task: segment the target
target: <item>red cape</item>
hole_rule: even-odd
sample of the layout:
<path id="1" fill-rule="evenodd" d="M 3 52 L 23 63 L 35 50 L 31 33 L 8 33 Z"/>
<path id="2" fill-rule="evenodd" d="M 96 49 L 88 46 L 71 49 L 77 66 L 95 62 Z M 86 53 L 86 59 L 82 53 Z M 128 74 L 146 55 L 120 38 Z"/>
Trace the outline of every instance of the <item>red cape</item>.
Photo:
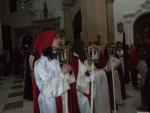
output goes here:
<path id="1" fill-rule="evenodd" d="M 80 113 L 79 110 L 78 101 L 77 94 L 76 85 L 76 81 L 74 84 L 73 82 L 70 86 L 70 90 L 68 92 L 68 99 L 69 113 Z M 78 58 L 74 57 L 73 56 L 71 62 L 70 60 L 70 64 L 72 67 L 72 72 L 74 73 L 75 77 L 75 79 L 77 79 L 78 71 L 78 64 L 79 66 L 78 62 Z"/>

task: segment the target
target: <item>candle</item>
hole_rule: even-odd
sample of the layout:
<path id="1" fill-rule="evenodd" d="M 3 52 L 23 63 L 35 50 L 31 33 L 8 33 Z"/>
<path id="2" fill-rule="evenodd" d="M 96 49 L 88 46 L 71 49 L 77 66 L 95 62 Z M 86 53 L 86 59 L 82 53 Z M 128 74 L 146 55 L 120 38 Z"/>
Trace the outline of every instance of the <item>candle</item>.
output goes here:
<path id="1" fill-rule="evenodd" d="M 94 60 L 94 49 L 92 49 L 92 60 Z"/>
<path id="2" fill-rule="evenodd" d="M 64 60 L 67 60 L 67 52 L 68 51 L 64 50 Z"/>
<path id="3" fill-rule="evenodd" d="M 64 59 L 64 56 L 62 52 L 60 55 L 61 55 L 61 61 L 65 60 Z"/>

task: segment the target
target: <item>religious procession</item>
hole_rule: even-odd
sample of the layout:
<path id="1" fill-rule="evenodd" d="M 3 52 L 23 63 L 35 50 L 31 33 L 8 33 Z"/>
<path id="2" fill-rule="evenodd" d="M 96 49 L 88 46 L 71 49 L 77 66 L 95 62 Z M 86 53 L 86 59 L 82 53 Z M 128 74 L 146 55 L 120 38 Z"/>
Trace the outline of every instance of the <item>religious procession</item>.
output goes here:
<path id="1" fill-rule="evenodd" d="M 56 31 L 52 30 L 47 30 L 40 33 L 33 44 L 33 53 L 29 56 L 30 68 L 32 77 L 33 101 L 34 113 L 116 113 L 120 105 L 128 98 L 126 92 L 125 84 L 129 82 L 130 77 L 133 85 L 137 85 L 137 81 L 133 72 L 138 64 L 140 69 L 139 61 L 141 61 L 137 55 L 135 49 L 131 47 L 131 51 L 130 55 L 127 47 L 123 49 L 123 45 L 120 41 L 115 44 L 110 44 L 105 47 L 100 46 L 100 41 L 91 41 L 87 47 L 81 39 L 76 39 L 73 44 L 71 48 L 67 46 L 63 48 L 61 45 L 61 41 L 60 37 Z M 140 93 L 145 96 L 141 96 L 143 104 L 149 102 L 147 94 L 147 89 L 145 89 Z"/>

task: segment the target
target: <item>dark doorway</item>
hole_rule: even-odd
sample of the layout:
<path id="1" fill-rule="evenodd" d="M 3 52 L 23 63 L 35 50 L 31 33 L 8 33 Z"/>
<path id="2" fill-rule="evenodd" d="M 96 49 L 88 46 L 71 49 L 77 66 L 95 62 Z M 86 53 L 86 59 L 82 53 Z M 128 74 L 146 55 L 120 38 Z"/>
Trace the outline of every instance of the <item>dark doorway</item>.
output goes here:
<path id="1" fill-rule="evenodd" d="M 29 33 L 25 35 L 22 39 L 22 46 L 29 46 L 29 48 L 32 44 L 32 37 Z"/>
<path id="2" fill-rule="evenodd" d="M 137 45 L 142 42 L 145 43 L 146 43 L 150 42 L 150 13 L 146 13 L 142 15 L 138 18 L 137 19 L 135 22 L 133 27 L 134 31 L 134 44 Z"/>
<path id="3" fill-rule="evenodd" d="M 3 50 L 7 50 L 11 51 L 12 49 L 12 45 L 11 32 L 11 27 L 9 25 L 6 25 L 2 26 L 2 34 L 3 46 Z"/>
<path id="4" fill-rule="evenodd" d="M 74 18 L 73 25 L 74 35 L 74 39 L 81 39 L 82 25 L 81 11 L 82 10 L 78 11 Z"/>

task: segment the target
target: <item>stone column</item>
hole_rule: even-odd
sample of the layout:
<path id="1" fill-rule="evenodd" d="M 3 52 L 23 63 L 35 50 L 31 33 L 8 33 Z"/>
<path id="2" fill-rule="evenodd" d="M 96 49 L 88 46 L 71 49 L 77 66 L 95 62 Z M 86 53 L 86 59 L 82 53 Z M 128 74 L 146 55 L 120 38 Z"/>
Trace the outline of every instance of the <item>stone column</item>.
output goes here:
<path id="1" fill-rule="evenodd" d="M 2 38 L 1 25 L 1 19 L 0 22 L 0 55 L 3 51 L 3 43 L 2 40 L 3 42 Z"/>
<path id="2" fill-rule="evenodd" d="M 106 4 L 107 18 L 107 33 L 108 31 L 107 35 L 108 43 L 113 43 L 115 41 L 115 37 L 113 36 L 115 36 L 114 31 L 114 7 L 113 6 L 114 0 L 106 0 Z"/>
<path id="3" fill-rule="evenodd" d="M 92 0 L 81 0 L 81 8 L 82 22 L 82 35 L 83 35 L 82 39 L 87 43 L 92 40 L 94 40 L 95 36 L 95 32 L 96 34 L 95 29 L 95 10 L 94 1 Z"/>
<path id="4" fill-rule="evenodd" d="M 103 46 L 107 44 L 107 24 L 106 11 L 106 7 L 105 0 L 81 0 L 81 6 L 82 18 L 83 30 L 84 40 L 87 42 L 93 39 L 94 40 L 96 36 L 96 35 L 100 34 L 101 35 L 101 39 L 102 45 Z"/>
<path id="5" fill-rule="evenodd" d="M 70 7 L 68 6 L 69 7 L 65 7 L 64 10 L 64 16 L 65 30 L 65 37 L 66 39 L 64 40 L 68 40 L 72 42 L 73 40 L 73 38 L 72 33 L 73 35 L 72 31 L 71 20 L 70 16 L 72 16 L 70 14 L 71 10 L 70 12 Z"/>
<path id="6" fill-rule="evenodd" d="M 96 26 L 96 33 L 101 35 L 101 42 L 102 46 L 105 46 L 107 43 L 107 19 L 106 14 L 107 16 L 106 11 L 106 4 L 105 0 L 95 0 L 95 4 L 96 12 L 95 10 L 96 15 L 95 20 L 96 24 L 95 28 Z"/>
<path id="7" fill-rule="evenodd" d="M 73 34 L 74 36 L 73 31 L 73 22 L 74 18 L 78 11 L 80 11 L 81 7 L 80 6 L 80 2 L 78 0 L 74 2 L 68 1 L 70 0 L 65 0 L 64 3 L 64 16 L 65 28 L 66 36 L 66 40 L 68 40 L 72 42 L 73 42 Z"/>

